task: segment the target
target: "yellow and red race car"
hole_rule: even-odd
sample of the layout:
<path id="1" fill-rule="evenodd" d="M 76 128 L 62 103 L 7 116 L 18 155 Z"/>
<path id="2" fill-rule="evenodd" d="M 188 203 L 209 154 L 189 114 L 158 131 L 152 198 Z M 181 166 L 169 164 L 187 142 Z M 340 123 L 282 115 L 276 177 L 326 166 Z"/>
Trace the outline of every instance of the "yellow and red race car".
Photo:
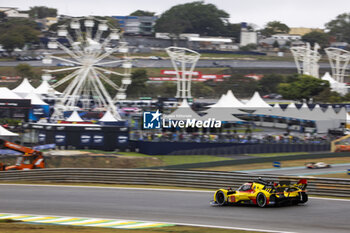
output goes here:
<path id="1" fill-rule="evenodd" d="M 260 207 L 264 207 L 268 205 L 272 205 L 277 206 L 281 204 L 288 203 L 294 204 L 305 203 L 308 201 L 308 196 L 306 192 L 307 183 L 307 179 L 301 179 L 295 184 L 293 184 L 289 181 L 268 181 L 260 178 L 253 182 L 245 183 L 235 191 L 230 188 L 228 189 L 220 189 L 215 192 L 214 196 L 214 200 L 210 202 L 211 205 L 216 206 L 220 206 L 234 204 L 254 204 Z"/>

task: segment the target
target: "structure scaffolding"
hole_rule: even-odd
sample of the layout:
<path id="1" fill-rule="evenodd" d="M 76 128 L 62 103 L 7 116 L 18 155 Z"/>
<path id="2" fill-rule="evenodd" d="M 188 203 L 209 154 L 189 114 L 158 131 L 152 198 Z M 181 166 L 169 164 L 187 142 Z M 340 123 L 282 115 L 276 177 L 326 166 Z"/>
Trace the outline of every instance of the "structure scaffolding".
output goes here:
<path id="1" fill-rule="evenodd" d="M 191 83 L 194 67 L 195 69 L 196 64 L 200 57 L 200 54 L 192 50 L 186 48 L 174 47 L 168 47 L 166 50 L 171 59 L 172 64 L 176 72 L 177 84 L 177 89 L 176 98 L 181 98 L 183 99 L 192 98 L 191 91 Z"/>
<path id="2" fill-rule="evenodd" d="M 316 42 L 312 51 L 310 44 L 308 42 L 305 46 L 291 47 L 290 49 L 293 55 L 297 68 L 299 74 L 301 74 L 310 75 L 314 77 L 319 78 L 319 68 L 318 61 L 320 60 L 321 56 L 317 50 L 321 48 L 320 47 Z"/>
<path id="3" fill-rule="evenodd" d="M 332 76 L 337 82 L 344 83 L 344 77 L 346 76 L 346 72 L 350 59 L 350 52 L 339 48 L 337 48 L 330 47 L 325 49 L 327 56 L 328 56 L 332 71 Z"/>
<path id="4" fill-rule="evenodd" d="M 51 86 L 55 88 L 69 82 L 62 95 L 56 102 L 51 119 L 52 121 L 64 119 L 64 112 L 81 109 L 86 111 L 110 111 L 117 120 L 122 120 L 116 108 L 115 103 L 118 99 L 126 99 L 125 91 L 131 83 L 130 75 L 132 65 L 131 61 L 128 57 L 128 47 L 126 42 L 121 41 L 121 33 L 110 25 L 104 20 L 99 20 L 90 17 L 88 18 L 76 18 L 71 21 L 69 25 L 61 25 L 57 31 L 58 37 L 64 37 L 69 44 L 64 44 L 59 42 L 58 38 L 52 38 L 48 44 L 48 49 L 62 49 L 70 58 L 65 58 L 47 53 L 42 63 L 51 64 L 53 59 L 59 60 L 66 66 L 72 66 L 59 69 L 51 70 L 44 70 L 46 77 L 56 73 L 64 72 L 69 74 Z M 112 98 L 106 88 L 107 84 L 116 91 L 116 96 Z M 121 67 L 123 71 L 119 72 L 111 70 L 112 67 Z M 121 79 L 119 84 L 111 78 Z M 118 57 L 114 56 L 116 53 Z"/>

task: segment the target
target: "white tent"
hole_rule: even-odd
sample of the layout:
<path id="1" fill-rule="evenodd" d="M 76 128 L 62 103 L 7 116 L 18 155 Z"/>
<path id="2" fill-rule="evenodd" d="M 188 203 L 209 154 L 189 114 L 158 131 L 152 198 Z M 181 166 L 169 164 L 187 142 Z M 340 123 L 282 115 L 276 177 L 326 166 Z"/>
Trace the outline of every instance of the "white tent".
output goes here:
<path id="1" fill-rule="evenodd" d="M 42 101 L 38 95 L 32 92 L 28 94 L 27 94 L 24 99 L 30 99 L 31 101 L 31 105 L 49 105 L 43 101 L 43 99 Z"/>
<path id="2" fill-rule="evenodd" d="M 224 100 L 226 101 L 224 102 L 228 107 L 237 108 L 241 108 L 245 107 L 245 104 L 244 104 L 236 98 L 231 90 L 228 90 L 228 91 L 226 95 Z"/>
<path id="3" fill-rule="evenodd" d="M 73 112 L 70 117 L 66 119 L 66 121 L 73 122 L 84 122 L 84 121 L 79 115 L 77 111 L 73 111 Z"/>
<path id="4" fill-rule="evenodd" d="M 102 122 L 118 122 L 118 120 L 112 115 L 110 111 L 107 111 L 104 115 L 99 121 Z"/>
<path id="5" fill-rule="evenodd" d="M 348 93 L 348 88 L 346 84 L 337 81 L 333 78 L 331 76 L 327 71 L 321 79 L 329 82 L 331 87 L 332 91 L 338 92 L 339 94 L 344 95 Z"/>
<path id="6" fill-rule="evenodd" d="M 279 104 L 273 104 L 275 105 L 271 108 L 260 108 L 256 110 L 253 114 L 256 115 L 264 115 L 279 116 L 283 116 L 284 111 L 282 109 Z"/>
<path id="7" fill-rule="evenodd" d="M 0 87 L 0 99 L 21 99 L 23 98 L 12 91 L 5 87 Z"/>
<path id="8" fill-rule="evenodd" d="M 263 100 L 258 92 L 255 92 L 252 98 L 245 104 L 244 109 L 253 109 L 251 110 L 262 108 L 270 108 L 272 107 Z"/>
<path id="9" fill-rule="evenodd" d="M 316 104 L 314 108 L 313 108 L 311 112 L 313 116 L 314 115 L 323 115 L 324 113 L 324 112 L 321 108 L 319 104 Z"/>
<path id="10" fill-rule="evenodd" d="M 284 117 L 291 118 L 298 118 L 299 116 L 299 111 L 295 104 L 296 103 L 290 103 L 284 111 L 282 116 Z"/>
<path id="11" fill-rule="evenodd" d="M 236 109 L 220 107 L 213 107 L 207 111 L 207 114 L 203 116 L 202 117 L 203 120 L 213 119 L 223 121 L 236 122 L 240 122 L 244 121 L 232 115 L 235 114 L 239 114 L 237 113 L 233 113 L 236 111 L 242 112 Z"/>
<path id="12" fill-rule="evenodd" d="M 346 123 L 347 121 L 347 115 L 348 115 L 346 110 L 345 107 L 342 107 L 337 114 L 337 117 L 341 122 Z"/>
<path id="13" fill-rule="evenodd" d="M 11 132 L 0 125 L 0 137 L 4 137 L 15 136 L 20 136 L 16 133 Z"/>
<path id="14" fill-rule="evenodd" d="M 201 118 L 196 112 L 192 110 L 188 103 L 186 99 L 184 99 L 179 107 L 173 112 L 167 115 L 163 115 L 164 119 L 178 120 L 182 120 L 193 119 L 200 120 Z"/>
<path id="15" fill-rule="evenodd" d="M 24 78 L 21 84 L 12 90 L 14 92 L 19 95 L 23 97 L 27 95 L 27 94 L 32 92 L 36 90 L 35 89 L 29 82 L 27 78 Z"/>
<path id="16" fill-rule="evenodd" d="M 224 94 L 222 95 L 221 96 L 217 103 L 207 106 L 210 107 L 215 107 L 223 105 L 222 104 L 225 100 L 224 101 L 226 94 Z"/>
<path id="17" fill-rule="evenodd" d="M 329 81 L 330 84 L 338 82 L 334 79 L 333 79 L 329 73 L 330 72 L 327 72 L 320 78 L 325 81 Z"/>
<path id="18" fill-rule="evenodd" d="M 35 89 L 34 93 L 39 94 L 62 94 L 59 92 L 54 90 L 46 80 L 43 80 L 41 84 Z"/>
<path id="19" fill-rule="evenodd" d="M 312 114 L 313 116 L 312 112 L 306 103 L 303 103 L 299 110 L 297 118 L 298 117 L 300 119 L 311 119 L 313 118 Z"/>

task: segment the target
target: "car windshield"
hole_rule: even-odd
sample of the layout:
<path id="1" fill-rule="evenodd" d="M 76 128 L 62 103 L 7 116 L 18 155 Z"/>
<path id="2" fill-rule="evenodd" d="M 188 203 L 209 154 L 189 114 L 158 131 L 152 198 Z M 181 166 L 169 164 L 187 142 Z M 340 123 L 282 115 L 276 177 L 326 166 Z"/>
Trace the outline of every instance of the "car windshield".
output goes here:
<path id="1" fill-rule="evenodd" d="M 244 184 L 237 190 L 240 191 L 246 191 L 251 189 L 252 184 L 251 184 L 247 183 L 249 184 Z"/>

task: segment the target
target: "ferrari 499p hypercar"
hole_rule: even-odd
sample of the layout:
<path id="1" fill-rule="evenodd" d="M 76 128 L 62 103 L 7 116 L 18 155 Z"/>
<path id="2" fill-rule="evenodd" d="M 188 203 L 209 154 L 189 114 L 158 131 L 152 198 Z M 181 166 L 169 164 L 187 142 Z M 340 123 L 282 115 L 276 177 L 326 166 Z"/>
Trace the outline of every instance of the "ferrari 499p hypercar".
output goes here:
<path id="1" fill-rule="evenodd" d="M 294 204 L 305 203 L 308 201 L 308 196 L 306 192 L 307 180 L 305 179 L 301 179 L 295 184 L 293 184 L 289 181 L 281 181 L 277 182 L 264 180 L 259 178 L 259 179 L 253 182 L 246 183 L 239 187 L 236 191 L 231 189 L 220 189 L 215 192 L 214 196 L 214 200 L 209 203 L 214 206 L 219 206 L 235 204 L 252 204 L 257 205 L 260 207 L 264 207 L 270 205 L 277 206 L 281 204 L 288 203 Z"/>

